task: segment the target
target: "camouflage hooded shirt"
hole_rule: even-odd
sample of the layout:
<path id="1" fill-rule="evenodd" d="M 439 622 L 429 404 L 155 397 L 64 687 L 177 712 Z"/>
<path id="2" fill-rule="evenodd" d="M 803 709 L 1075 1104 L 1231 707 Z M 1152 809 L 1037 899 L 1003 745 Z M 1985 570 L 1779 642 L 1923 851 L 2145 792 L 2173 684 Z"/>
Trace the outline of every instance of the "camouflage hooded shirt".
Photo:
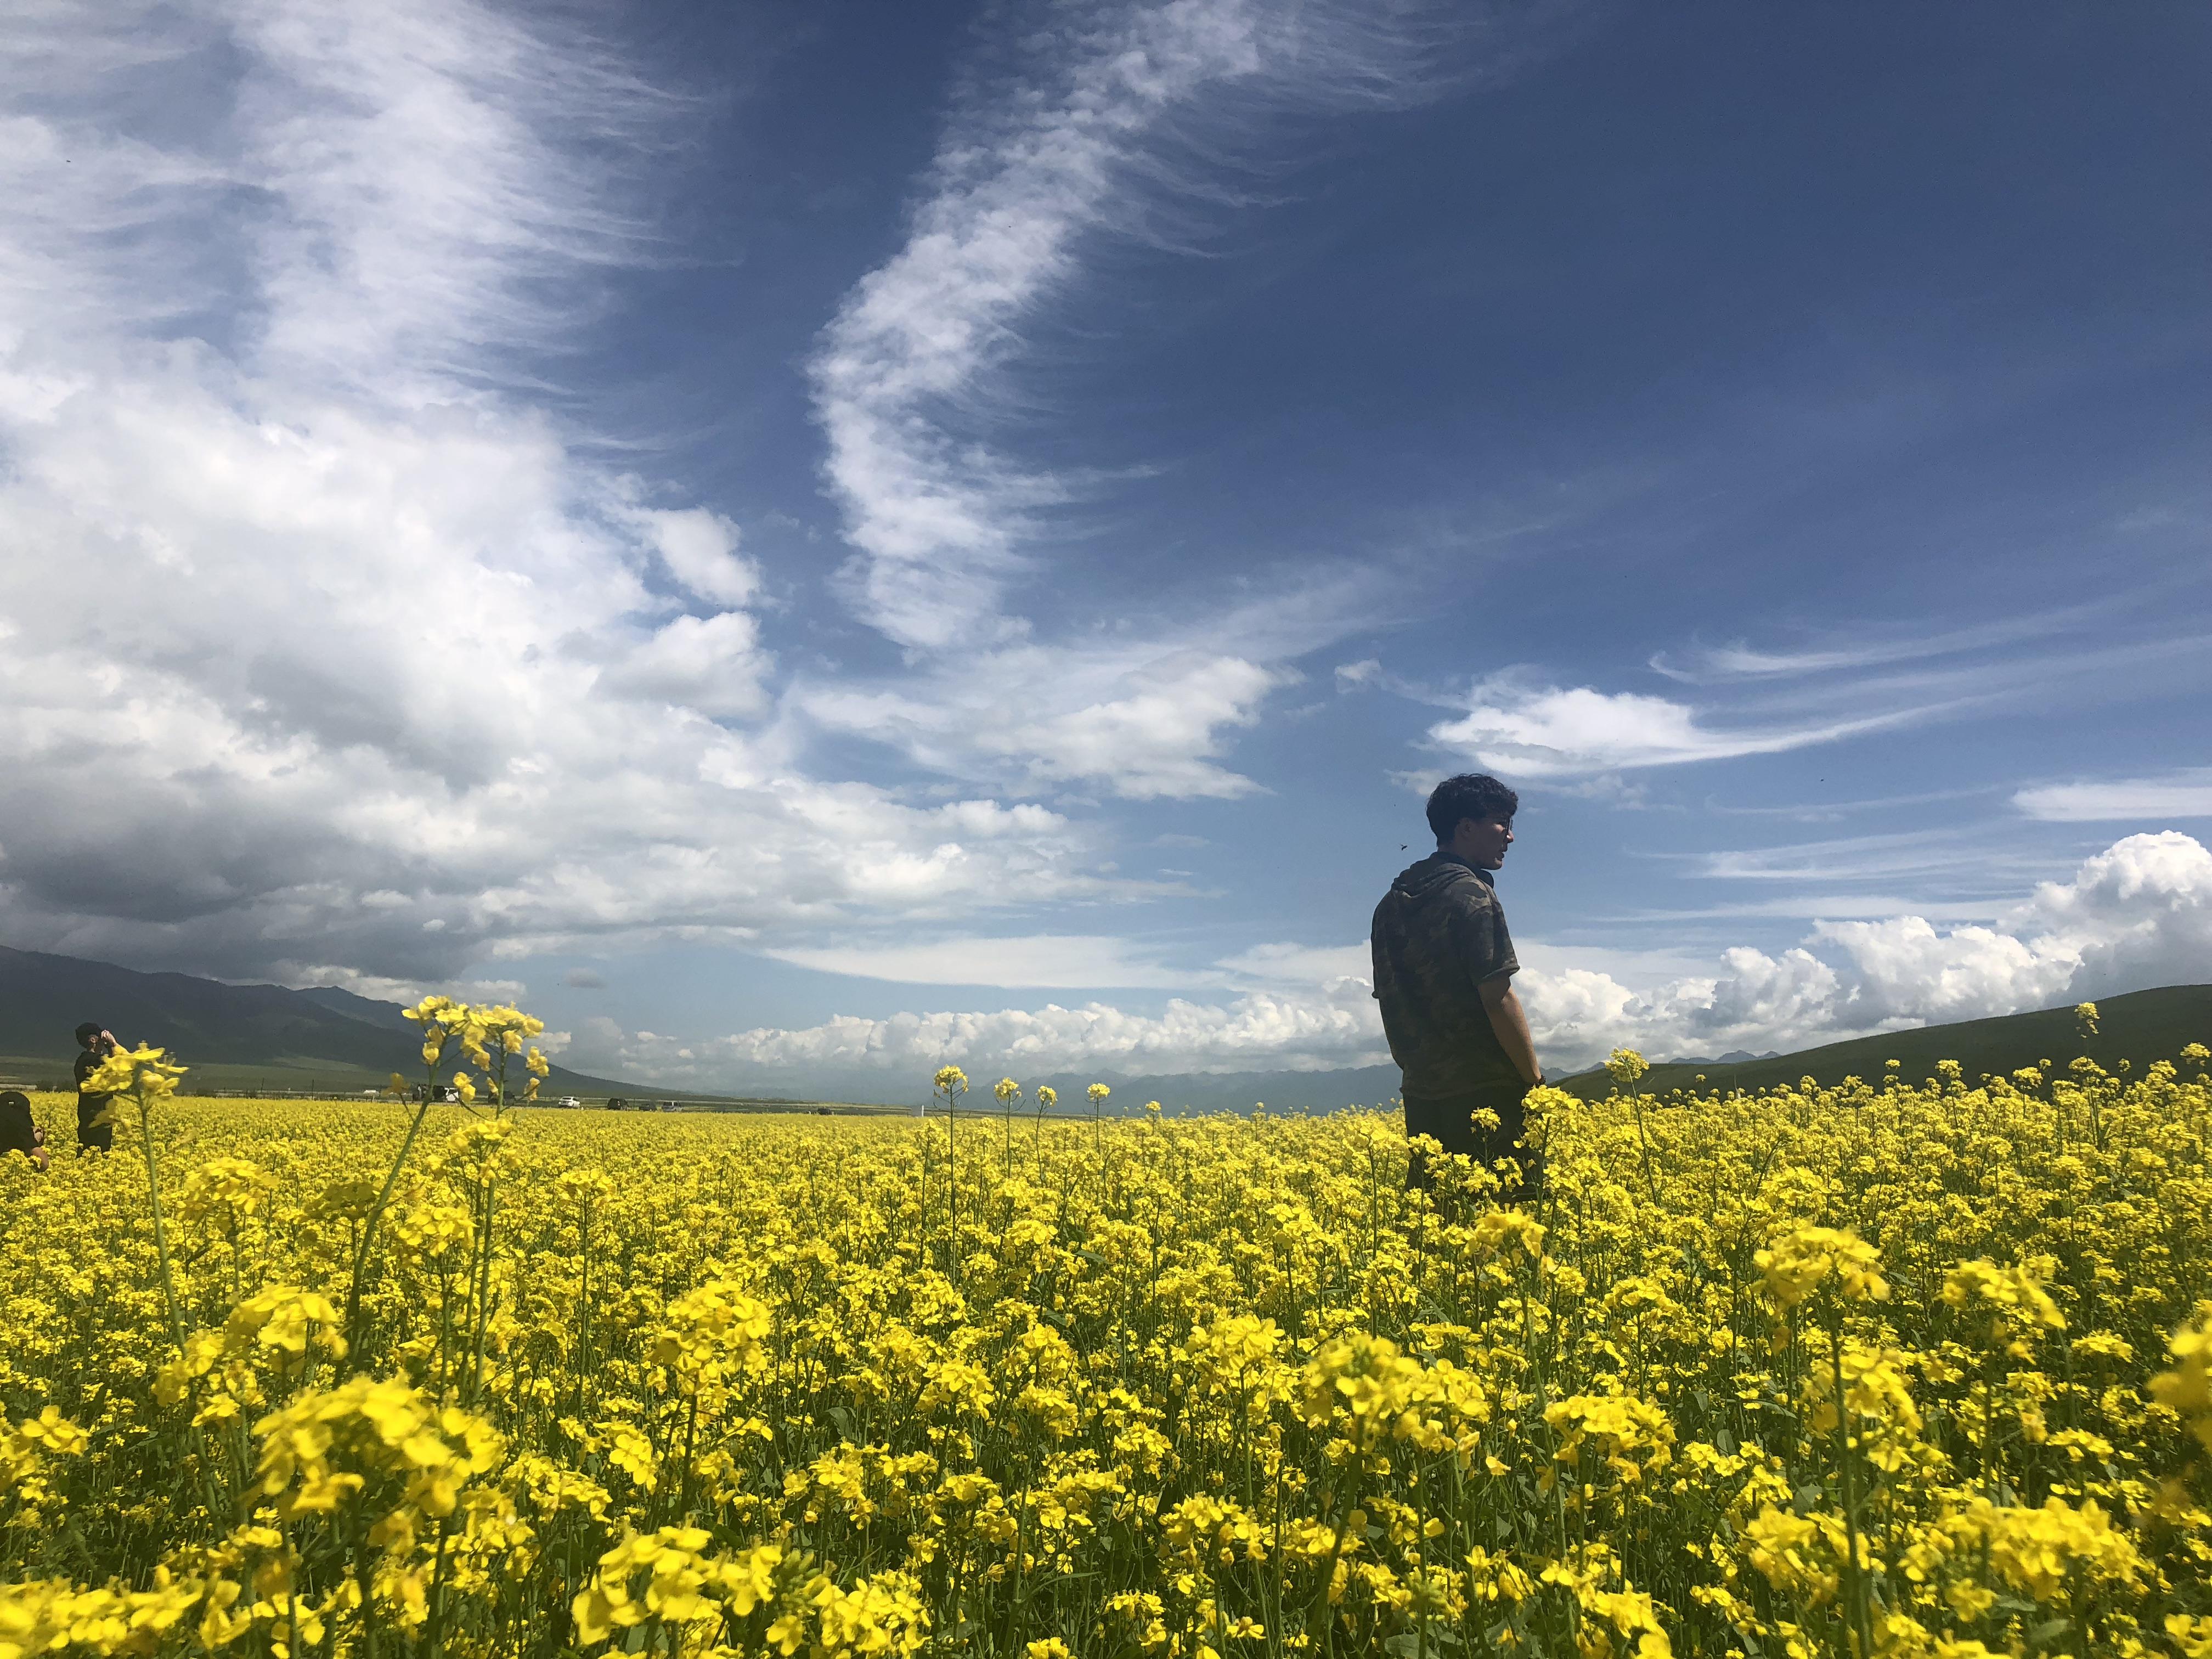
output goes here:
<path id="1" fill-rule="evenodd" d="M 1391 1054 L 1403 1073 L 1403 1093 L 1420 1099 L 1446 1097 L 1496 1087 L 1523 1087 L 1524 1081 L 1496 1036 L 1476 988 L 1485 981 L 1514 975 L 1519 966 L 1490 874 L 1441 851 L 1401 872 L 1375 912 L 1370 935 L 1375 990 Z"/>

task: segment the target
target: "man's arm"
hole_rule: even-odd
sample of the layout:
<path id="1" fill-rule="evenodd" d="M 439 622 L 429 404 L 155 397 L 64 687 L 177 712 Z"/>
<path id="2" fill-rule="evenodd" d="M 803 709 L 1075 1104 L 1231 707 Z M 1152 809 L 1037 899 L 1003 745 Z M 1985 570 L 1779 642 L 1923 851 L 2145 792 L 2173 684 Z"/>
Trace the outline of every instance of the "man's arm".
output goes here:
<path id="1" fill-rule="evenodd" d="M 1534 1050 L 1533 1039 L 1524 1011 L 1514 990 L 1510 975 L 1502 974 L 1480 982 L 1477 988 L 1492 1030 L 1508 1057 L 1531 1086 L 1542 1082 L 1542 1070 Z"/>

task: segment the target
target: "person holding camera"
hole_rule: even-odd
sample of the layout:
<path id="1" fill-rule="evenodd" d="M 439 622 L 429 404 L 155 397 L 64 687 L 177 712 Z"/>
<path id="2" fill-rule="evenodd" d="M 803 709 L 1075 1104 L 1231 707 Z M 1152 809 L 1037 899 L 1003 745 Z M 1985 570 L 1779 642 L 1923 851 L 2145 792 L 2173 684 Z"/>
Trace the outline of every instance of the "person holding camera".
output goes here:
<path id="1" fill-rule="evenodd" d="M 89 1149 L 106 1153 L 112 1148 L 113 1126 L 104 1115 L 113 1097 L 111 1094 L 88 1092 L 84 1085 L 118 1047 L 115 1036 L 95 1022 L 87 1022 L 76 1027 L 75 1034 L 82 1050 L 75 1063 L 75 1077 L 77 1087 L 78 1145 L 80 1154 Z"/>

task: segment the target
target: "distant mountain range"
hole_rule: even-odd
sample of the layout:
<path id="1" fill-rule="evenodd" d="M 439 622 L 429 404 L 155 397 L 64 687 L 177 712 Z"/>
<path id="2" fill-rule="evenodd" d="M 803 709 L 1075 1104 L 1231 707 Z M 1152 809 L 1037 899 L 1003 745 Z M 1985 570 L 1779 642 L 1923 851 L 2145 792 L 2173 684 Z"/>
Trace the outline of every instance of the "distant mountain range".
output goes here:
<path id="1" fill-rule="evenodd" d="M 77 1050 L 72 1030 L 82 1021 L 97 1020 L 126 1042 L 161 1045 L 191 1068 L 191 1082 L 203 1087 L 342 1091 L 381 1085 L 393 1071 L 416 1080 L 421 1074 L 418 1029 L 402 1018 L 402 1005 L 368 999 L 334 987 L 295 990 L 269 985 L 236 986 L 177 973 L 145 973 L 99 962 L 0 947 L 0 1072 L 26 1081 L 66 1079 Z M 653 1094 L 656 1091 L 577 1073 L 556 1066 L 544 1088 L 550 1094 Z"/>

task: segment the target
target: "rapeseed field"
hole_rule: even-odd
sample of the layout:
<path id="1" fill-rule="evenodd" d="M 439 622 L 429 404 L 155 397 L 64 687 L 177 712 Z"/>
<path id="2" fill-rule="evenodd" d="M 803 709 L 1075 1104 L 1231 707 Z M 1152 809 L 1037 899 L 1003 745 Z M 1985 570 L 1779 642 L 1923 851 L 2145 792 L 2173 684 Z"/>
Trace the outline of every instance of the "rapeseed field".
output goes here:
<path id="1" fill-rule="evenodd" d="M 2212 1656 L 2212 1180 L 2205 1050 L 2118 1075 L 2062 1062 L 1994 1079 L 1887 1077 L 1743 1097 L 1641 1097 L 1635 1056 L 1617 1056 L 1619 1094 L 1591 1104 L 1540 1091 L 1547 1188 L 1514 1208 L 1463 1164 L 1413 1195 L 1395 1116 L 1109 1119 L 945 1073 L 927 1121 L 635 1116 L 531 1109 L 500 1079 L 535 1022 L 434 1001 L 422 1007 L 431 1077 L 472 1066 L 469 1106 L 192 1102 L 149 1051 L 122 1060 L 114 1155 L 73 1158 L 58 1096 L 38 1103 L 59 1151 L 50 1173 L 0 1168 L 5 1318 L 0 1328 L 0 1659 L 34 1654 L 1024 1656 Z"/>

